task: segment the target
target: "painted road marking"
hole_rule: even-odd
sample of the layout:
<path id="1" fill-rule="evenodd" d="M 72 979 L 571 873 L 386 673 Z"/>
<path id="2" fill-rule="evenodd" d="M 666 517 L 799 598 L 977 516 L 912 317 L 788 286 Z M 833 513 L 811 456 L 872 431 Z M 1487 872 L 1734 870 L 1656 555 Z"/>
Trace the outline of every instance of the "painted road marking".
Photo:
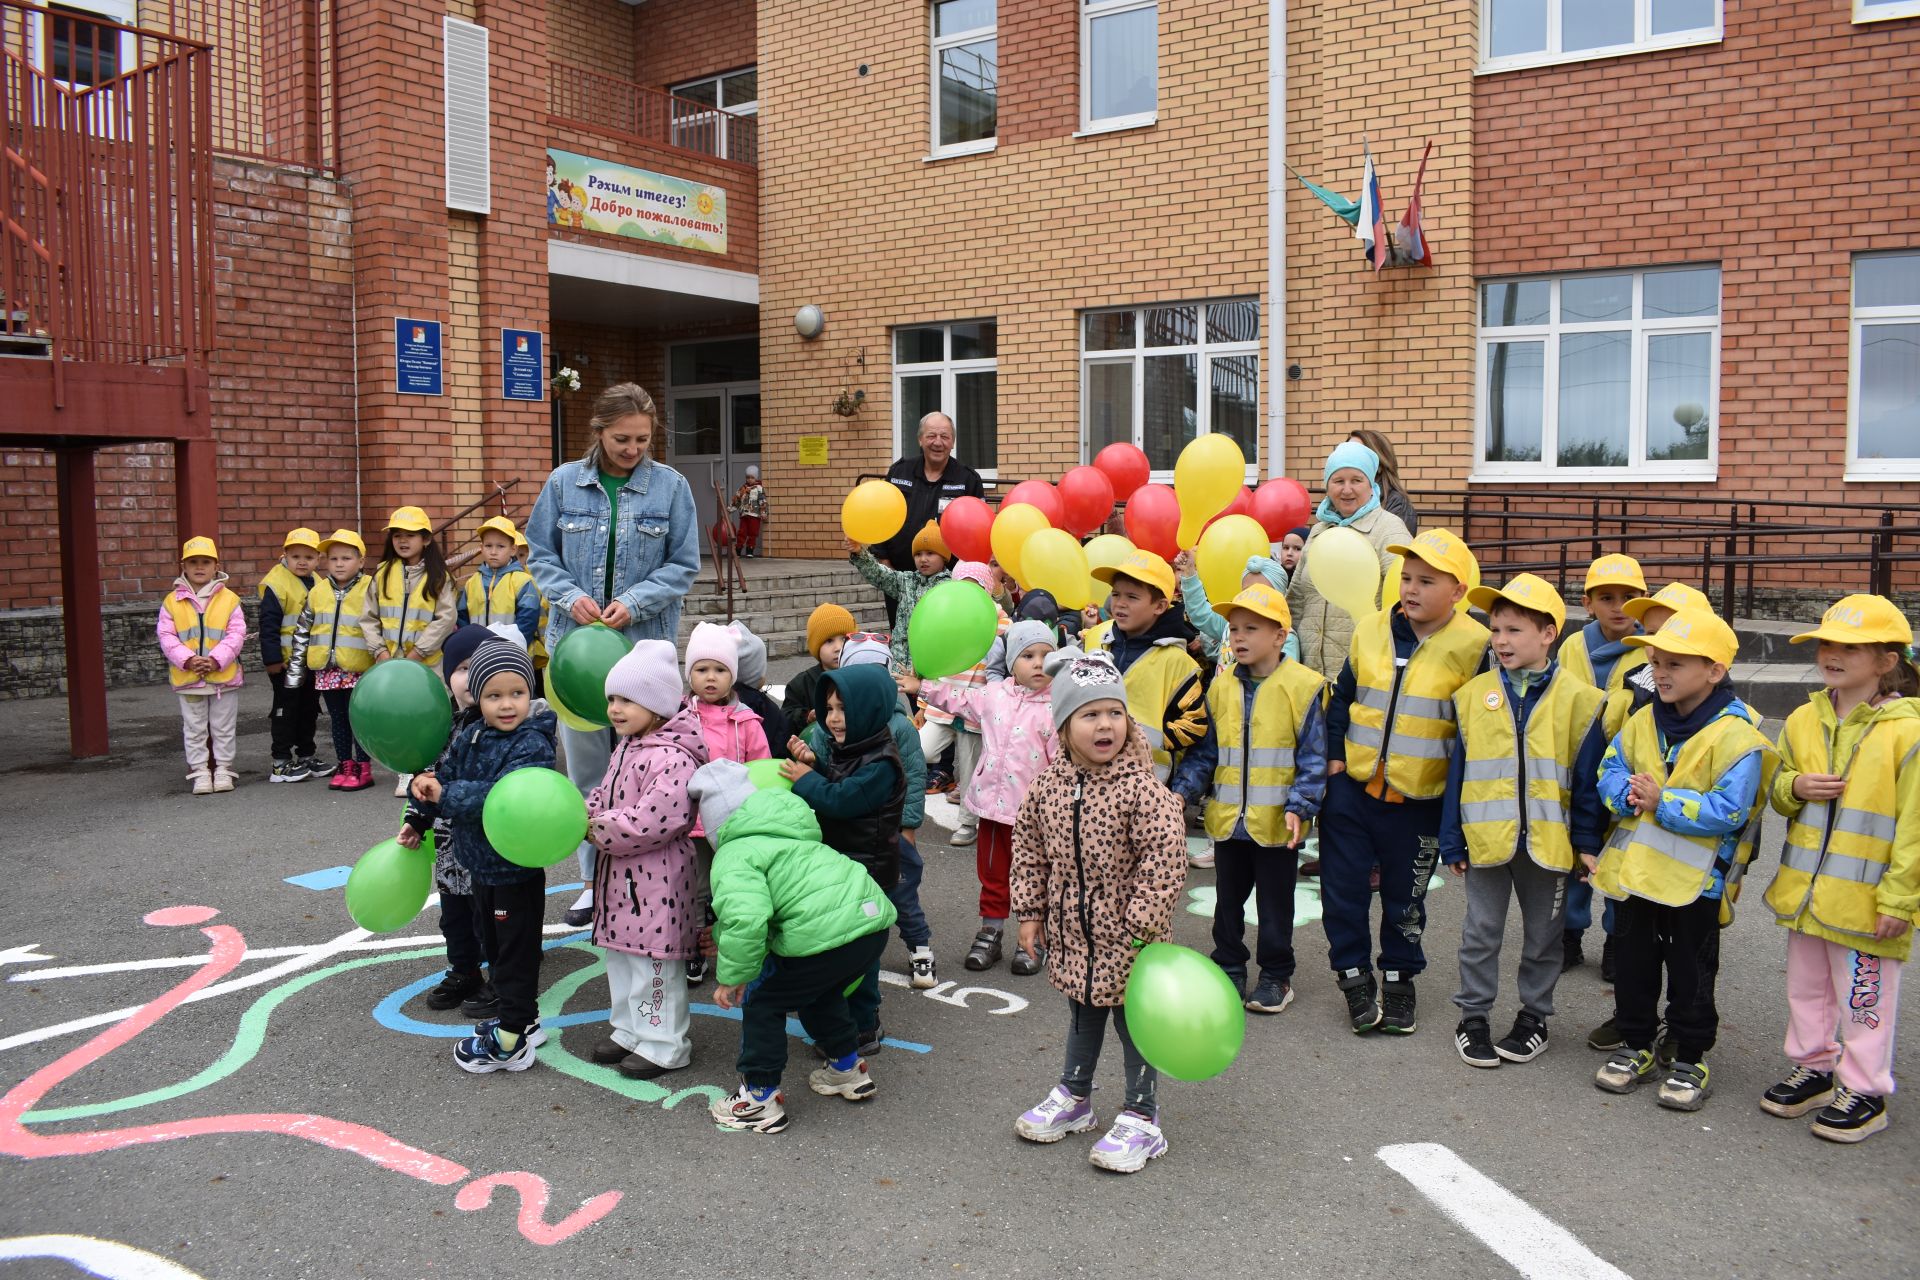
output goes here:
<path id="1" fill-rule="evenodd" d="M 38 953 L 37 944 L 25 944 L 0 951 L 0 965 L 15 963 L 41 963 L 55 958 Z"/>
<path id="2" fill-rule="evenodd" d="M 325 891 L 343 886 L 349 878 L 352 868 L 346 865 L 340 865 L 284 878 L 285 883 L 317 891 Z"/>
<path id="3" fill-rule="evenodd" d="M 1408 1181 L 1446 1216 L 1469 1232 L 1528 1280 L 1631 1280 L 1626 1274 L 1591 1252 L 1573 1235 L 1495 1181 L 1480 1173 L 1443 1144 L 1416 1143 L 1385 1146 L 1375 1156 Z"/>
<path id="4" fill-rule="evenodd" d="M 205 954 L 86 965 L 65 966 L 24 971 L 8 978 L 12 982 L 35 982 L 47 979 L 77 977 L 178 967 L 198 967 L 208 962 Z M 445 943 L 441 934 L 373 937 L 352 945 L 332 949 L 339 952 L 375 951 Z M 304 955 L 324 944 L 249 948 L 243 960 L 273 959 Z M 562 924 L 550 924 L 543 927 L 547 935 L 582 934 L 583 928 Z"/>
<path id="5" fill-rule="evenodd" d="M 186 1269 L 165 1258 L 128 1245 L 81 1235 L 47 1234 L 0 1239 L 0 1261 L 52 1258 L 69 1262 L 87 1274 L 109 1280 L 203 1280 L 200 1274 Z"/>

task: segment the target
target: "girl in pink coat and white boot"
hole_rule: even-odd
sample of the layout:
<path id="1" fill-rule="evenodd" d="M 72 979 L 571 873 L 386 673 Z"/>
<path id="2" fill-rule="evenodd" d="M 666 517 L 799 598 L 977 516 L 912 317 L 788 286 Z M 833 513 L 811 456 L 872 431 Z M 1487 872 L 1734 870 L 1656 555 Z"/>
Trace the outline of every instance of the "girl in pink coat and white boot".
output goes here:
<path id="1" fill-rule="evenodd" d="M 239 657 L 246 635 L 246 622 L 237 596 L 227 587 L 228 575 L 221 570 L 216 545 L 207 537 L 193 537 L 182 546 L 181 574 L 161 604 L 156 623 L 156 638 L 169 663 L 172 686 L 178 696 L 193 793 L 230 792 L 234 788 L 239 689 L 243 683 Z"/>
<path id="2" fill-rule="evenodd" d="M 695 626 L 686 644 L 685 661 L 690 708 L 698 717 L 710 760 L 732 760 L 743 764 L 772 756 L 762 719 L 735 696 L 739 657 L 737 635 L 727 626 L 702 622 Z M 693 829 L 698 870 L 697 896 L 703 919 L 710 917 L 710 874 L 715 851 L 697 820 Z M 707 977 L 707 961 L 703 955 L 689 964 L 688 981 L 696 986 Z"/>
<path id="3" fill-rule="evenodd" d="M 609 721 L 618 738 L 602 782 L 588 795 L 589 839 L 598 852 L 595 868 L 593 942 L 605 951 L 611 1002 L 611 1033 L 590 1053 L 594 1062 L 616 1067 L 629 1078 L 648 1079 L 689 1065 L 691 1053 L 686 967 L 699 954 L 702 919 L 695 905 L 696 865 L 691 836 L 696 814 L 686 790 L 695 770 L 709 760 L 697 713 L 683 703 L 676 653 L 667 640 L 642 640 L 616 664 L 605 681 Z"/>

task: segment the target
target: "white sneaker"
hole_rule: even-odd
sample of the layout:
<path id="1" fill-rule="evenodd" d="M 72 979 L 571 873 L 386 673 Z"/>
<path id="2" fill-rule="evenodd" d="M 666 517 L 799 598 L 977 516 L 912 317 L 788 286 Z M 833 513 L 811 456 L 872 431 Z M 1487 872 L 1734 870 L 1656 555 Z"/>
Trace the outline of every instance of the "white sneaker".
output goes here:
<path id="1" fill-rule="evenodd" d="M 411 782 L 414 775 L 407 773 L 397 775 L 394 796 L 402 798 L 409 796 Z"/>
<path id="2" fill-rule="evenodd" d="M 1130 1174 L 1142 1170 L 1149 1161 L 1167 1152 L 1168 1144 L 1157 1123 L 1135 1113 L 1122 1111 L 1108 1132 L 1090 1151 L 1089 1158 L 1093 1165 L 1113 1172 Z"/>
<path id="3" fill-rule="evenodd" d="M 924 947 L 914 950 L 910 958 L 911 967 L 910 986 L 914 989 L 931 989 L 937 985 L 937 973 L 934 955 L 929 948 Z"/>
<path id="4" fill-rule="evenodd" d="M 1195 852 L 1189 844 L 1189 863 L 1191 867 L 1199 869 L 1214 869 L 1216 859 L 1213 842 L 1209 839 L 1203 851 Z"/>
<path id="5" fill-rule="evenodd" d="M 1016 1134 L 1023 1139 L 1038 1143 L 1054 1143 L 1068 1135 L 1097 1127 L 1098 1122 L 1089 1099 L 1076 1098 L 1062 1086 L 1056 1085 L 1043 1101 L 1017 1118 L 1015 1125 Z"/>
<path id="6" fill-rule="evenodd" d="M 949 838 L 949 845 L 958 847 L 970 845 L 976 842 L 977 836 L 977 826 L 963 826 L 957 828 Z"/>
<path id="7" fill-rule="evenodd" d="M 770 1134 L 782 1132 L 789 1122 L 782 1093 L 777 1089 L 764 1100 L 755 1099 L 746 1085 L 742 1083 L 735 1092 L 712 1103 L 710 1114 L 717 1125 L 729 1129 L 741 1131 L 750 1130 Z"/>
<path id="8" fill-rule="evenodd" d="M 215 771 L 211 789 L 215 792 L 230 792 L 234 790 L 236 775 L 229 771 L 223 769 Z"/>
<path id="9" fill-rule="evenodd" d="M 853 1068 L 845 1071 L 836 1070 L 830 1064 L 811 1071 L 808 1084 L 815 1093 L 828 1096 L 839 1096 L 851 1102 L 866 1101 L 878 1091 L 863 1057 L 857 1060 Z"/>
<path id="10" fill-rule="evenodd" d="M 192 793 L 196 795 L 207 795 L 213 791 L 213 783 L 210 774 L 202 772 L 189 775 L 189 780 L 192 786 Z"/>

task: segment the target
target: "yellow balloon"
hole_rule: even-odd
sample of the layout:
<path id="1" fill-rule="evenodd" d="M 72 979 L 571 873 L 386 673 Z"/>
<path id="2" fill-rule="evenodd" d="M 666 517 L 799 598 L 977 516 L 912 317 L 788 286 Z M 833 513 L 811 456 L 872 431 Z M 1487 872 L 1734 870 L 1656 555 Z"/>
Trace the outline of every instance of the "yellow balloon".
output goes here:
<path id="1" fill-rule="evenodd" d="M 1102 533 L 1085 544 L 1084 551 L 1090 570 L 1104 567 L 1115 568 L 1136 549 L 1131 541 L 1122 535 Z M 1104 605 L 1111 591 L 1110 583 L 1089 578 L 1090 604 Z"/>
<path id="2" fill-rule="evenodd" d="M 1090 603 L 1090 570 L 1086 552 L 1070 532 L 1056 528 L 1044 528 L 1030 535 L 1018 555 L 1030 589 L 1045 590 L 1064 608 L 1079 609 Z"/>
<path id="3" fill-rule="evenodd" d="M 561 723 L 567 727 L 582 732 L 605 732 L 605 727 L 592 723 L 565 706 L 553 682 L 550 678 L 545 685 L 545 698 Z"/>
<path id="4" fill-rule="evenodd" d="M 1380 558 L 1373 546 L 1363 535 L 1349 528 L 1335 526 L 1313 538 L 1309 558 L 1309 570 L 1312 583 L 1324 598 L 1357 619 L 1377 612 L 1381 578 Z"/>
<path id="5" fill-rule="evenodd" d="M 1021 554 L 1025 544 L 1032 535 L 1051 527 L 1046 515 L 1034 506 L 1022 503 L 999 509 L 990 531 L 990 545 L 997 563 L 1025 590 L 1033 586 L 1021 565 Z"/>
<path id="6" fill-rule="evenodd" d="M 1238 495 L 1245 482 L 1246 460 L 1238 444 L 1229 436 L 1217 432 L 1197 437 L 1183 448 L 1176 462 L 1174 486 L 1182 517 L 1176 540 L 1183 549 L 1193 547 L 1207 521 L 1227 508 Z"/>
<path id="7" fill-rule="evenodd" d="M 905 522 L 907 511 L 906 501 L 899 488 L 891 482 L 883 480 L 870 480 L 857 485 L 847 496 L 843 503 L 841 517 L 843 531 L 852 542 L 868 545 L 883 542 L 899 533 Z"/>
<path id="8" fill-rule="evenodd" d="M 1258 521 L 1249 516 L 1231 515 L 1215 521 L 1200 537 L 1195 554 L 1196 568 L 1208 598 L 1218 612 L 1224 612 L 1225 604 L 1239 593 L 1249 557 L 1271 555 L 1271 541 Z"/>

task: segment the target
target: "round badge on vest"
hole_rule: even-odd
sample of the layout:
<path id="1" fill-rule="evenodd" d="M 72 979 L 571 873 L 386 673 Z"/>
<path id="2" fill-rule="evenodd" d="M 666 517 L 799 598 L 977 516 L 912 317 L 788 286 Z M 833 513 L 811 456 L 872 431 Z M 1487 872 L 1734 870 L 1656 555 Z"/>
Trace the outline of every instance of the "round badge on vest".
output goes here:
<path id="1" fill-rule="evenodd" d="M 1490 710 L 1497 710 L 1502 704 L 1502 695 L 1497 691 L 1489 691 L 1484 696 L 1484 705 Z"/>

